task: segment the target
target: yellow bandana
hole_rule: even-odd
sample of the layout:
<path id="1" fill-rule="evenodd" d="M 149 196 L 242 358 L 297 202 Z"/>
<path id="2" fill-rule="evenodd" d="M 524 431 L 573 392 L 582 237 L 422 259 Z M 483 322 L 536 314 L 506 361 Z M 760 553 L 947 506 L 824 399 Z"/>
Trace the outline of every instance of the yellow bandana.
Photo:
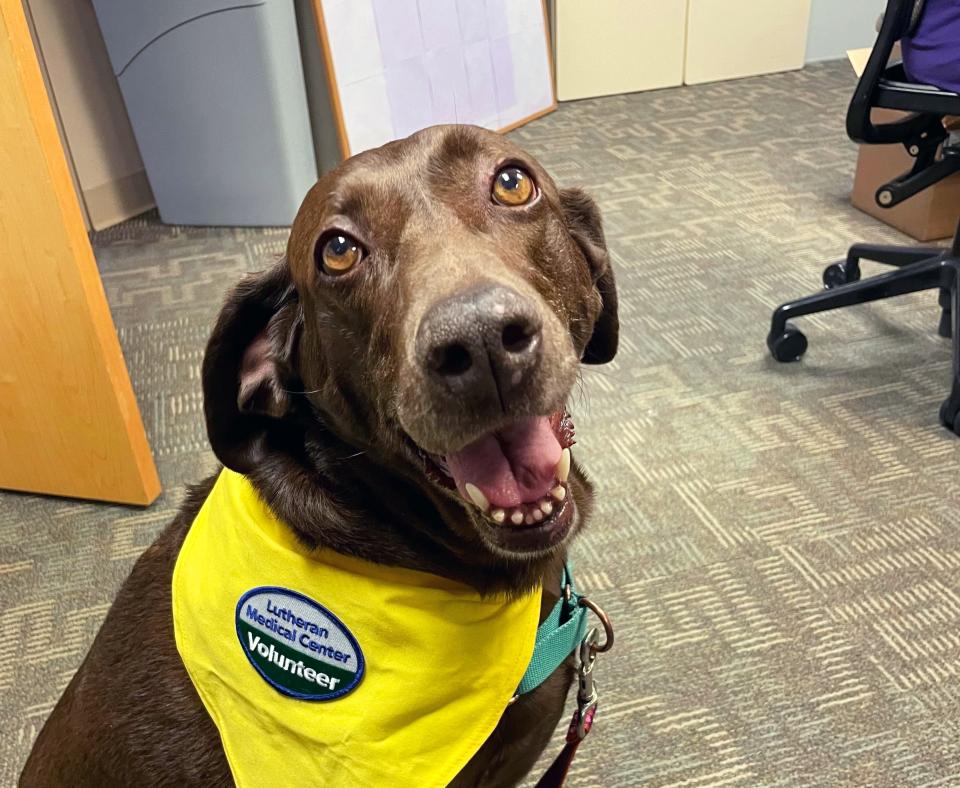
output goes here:
<path id="1" fill-rule="evenodd" d="M 328 784 L 358 786 L 445 786 L 462 769 L 493 730 L 531 660 L 539 616 L 540 590 L 516 600 L 483 598 L 466 586 L 426 573 L 377 565 L 326 551 L 308 551 L 270 511 L 243 476 L 224 469 L 192 525 L 178 557 L 173 577 L 173 612 L 177 647 L 190 677 L 218 729 L 236 783 L 241 786 Z"/>

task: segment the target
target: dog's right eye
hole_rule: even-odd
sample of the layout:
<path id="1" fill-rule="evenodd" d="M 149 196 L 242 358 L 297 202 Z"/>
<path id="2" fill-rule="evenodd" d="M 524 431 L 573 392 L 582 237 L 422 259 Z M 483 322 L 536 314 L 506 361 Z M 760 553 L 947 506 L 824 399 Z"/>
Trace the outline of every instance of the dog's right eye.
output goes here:
<path id="1" fill-rule="evenodd" d="M 315 256 L 318 264 L 325 273 L 332 275 L 341 275 L 352 269 L 364 257 L 364 250 L 356 240 L 345 234 L 337 232 L 329 235 L 323 236 L 317 244 Z"/>
<path id="2" fill-rule="evenodd" d="M 509 207 L 517 207 L 527 204 L 536 197 L 536 189 L 532 178 L 527 172 L 517 166 L 508 166 L 498 171 L 495 176 L 492 188 L 492 196 L 497 203 Z"/>

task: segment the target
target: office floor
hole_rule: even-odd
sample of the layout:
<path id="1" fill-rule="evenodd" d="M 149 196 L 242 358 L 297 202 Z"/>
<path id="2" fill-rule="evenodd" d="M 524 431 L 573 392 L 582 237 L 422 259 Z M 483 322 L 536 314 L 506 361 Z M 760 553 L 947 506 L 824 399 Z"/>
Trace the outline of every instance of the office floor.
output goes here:
<path id="1" fill-rule="evenodd" d="M 935 334 L 938 311 L 931 293 L 804 320 L 811 347 L 803 363 L 783 367 L 770 360 L 764 342 L 771 308 L 784 299 L 816 290 L 823 265 L 856 239 L 904 243 L 904 237 L 851 208 L 847 200 L 856 149 L 844 138 L 843 113 L 854 83 L 847 64 L 836 61 L 791 74 L 573 103 L 514 134 L 565 184 L 586 185 L 601 202 L 620 283 L 622 347 L 616 364 L 586 371 L 586 396 L 577 399 L 578 453 L 602 491 L 598 515 L 574 551 L 580 582 L 609 611 L 617 626 L 617 646 L 596 668 L 602 696 L 598 724 L 574 766 L 570 785 L 960 786 L 960 441 L 937 425 L 937 407 L 948 391 L 949 343 Z M 149 510 L 0 494 L 0 723 L 0 785 L 11 784 L 36 732 L 83 656 L 115 592 L 136 557 L 170 518 L 186 484 L 213 468 L 202 425 L 198 367 L 209 326 L 227 286 L 283 251 L 285 230 L 168 228 L 147 217 L 95 236 L 98 260 L 166 492 Z"/>

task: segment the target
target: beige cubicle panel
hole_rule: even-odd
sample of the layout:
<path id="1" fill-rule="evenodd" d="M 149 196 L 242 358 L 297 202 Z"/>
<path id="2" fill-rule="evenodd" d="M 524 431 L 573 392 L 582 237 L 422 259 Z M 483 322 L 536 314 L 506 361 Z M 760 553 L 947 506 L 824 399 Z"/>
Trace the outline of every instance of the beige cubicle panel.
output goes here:
<path id="1" fill-rule="evenodd" d="M 683 77 L 687 0 L 556 0 L 554 9 L 557 97 L 560 101 L 682 85 Z"/>
<path id="2" fill-rule="evenodd" d="M 684 83 L 695 84 L 803 68 L 804 62 L 811 0 L 777 0 L 773 2 L 758 2 L 754 0 L 689 0 Z"/>

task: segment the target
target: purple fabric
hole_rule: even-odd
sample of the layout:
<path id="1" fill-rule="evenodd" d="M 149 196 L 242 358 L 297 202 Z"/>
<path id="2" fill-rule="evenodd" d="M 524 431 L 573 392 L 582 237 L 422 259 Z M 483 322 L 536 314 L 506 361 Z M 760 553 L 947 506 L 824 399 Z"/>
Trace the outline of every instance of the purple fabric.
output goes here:
<path id="1" fill-rule="evenodd" d="M 935 86 L 945 90 L 960 92 L 960 0 L 927 0 L 918 27 L 912 36 L 904 37 L 901 43 L 904 67 L 911 81 Z"/>

